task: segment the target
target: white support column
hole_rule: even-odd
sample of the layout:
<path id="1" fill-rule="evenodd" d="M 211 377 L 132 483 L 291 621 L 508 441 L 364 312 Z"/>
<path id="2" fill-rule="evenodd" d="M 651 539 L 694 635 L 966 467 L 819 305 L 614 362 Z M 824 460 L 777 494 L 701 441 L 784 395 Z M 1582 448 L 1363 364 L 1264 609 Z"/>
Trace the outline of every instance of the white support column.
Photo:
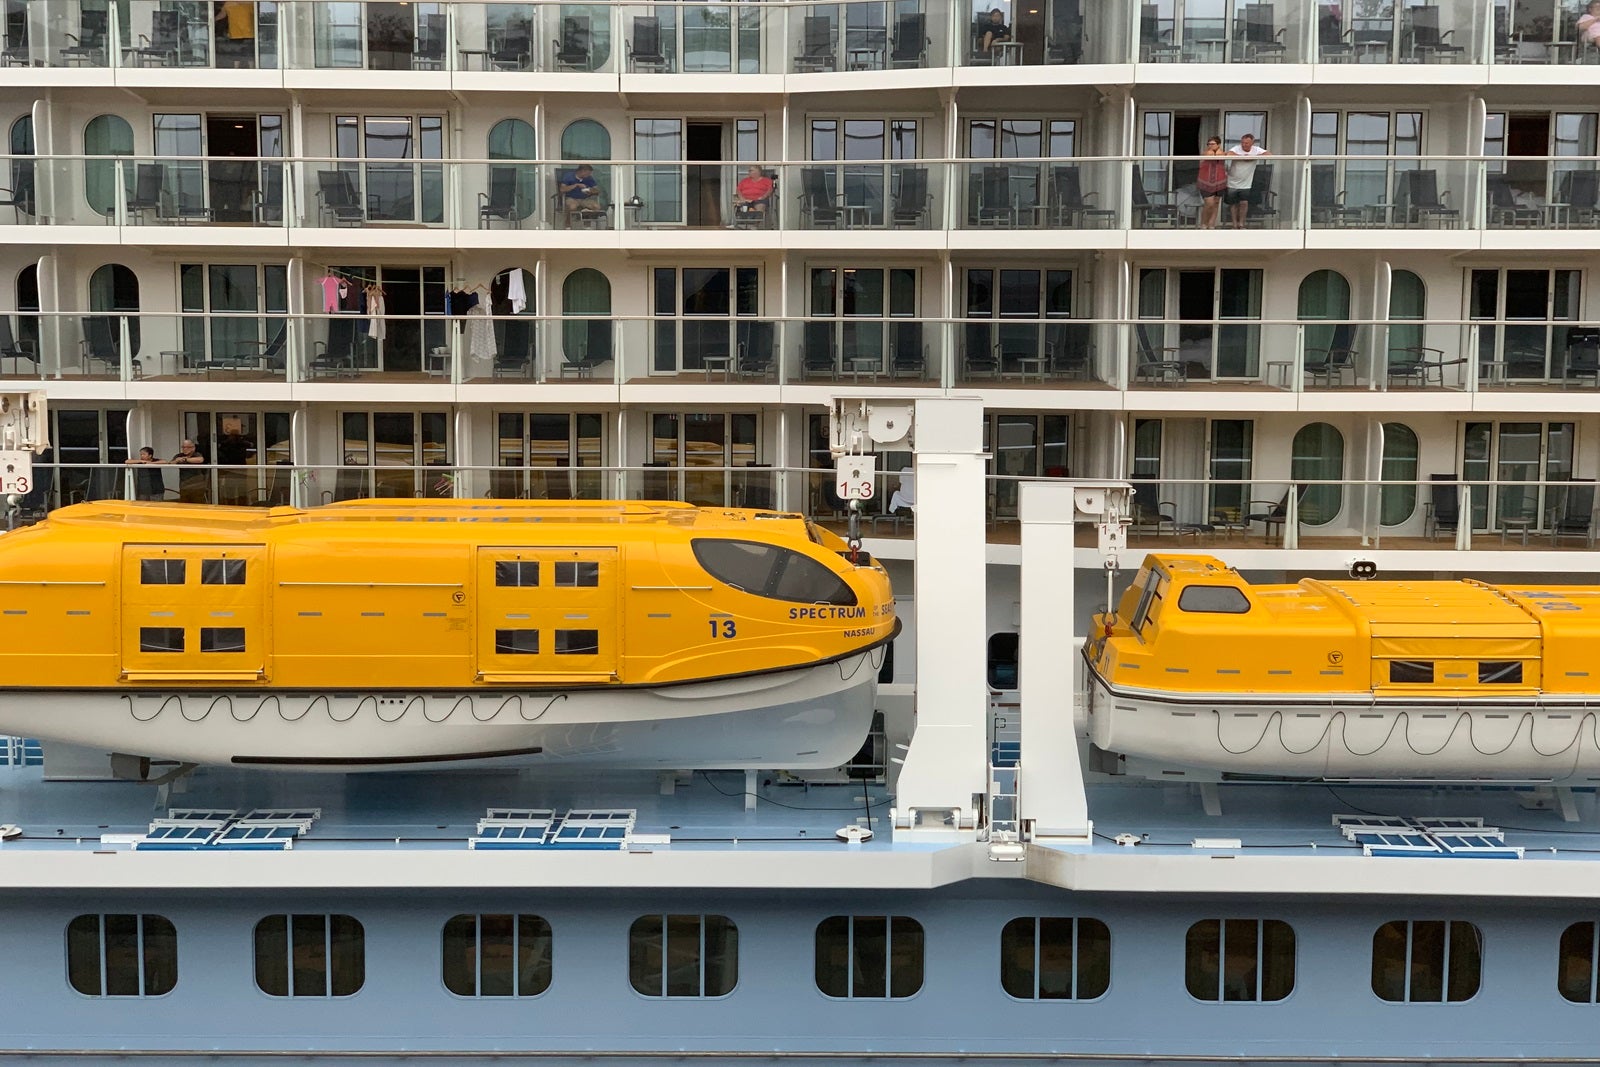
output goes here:
<path id="1" fill-rule="evenodd" d="M 1075 705 L 1080 688 L 1074 587 L 1075 485 L 1061 482 L 1024 482 L 1020 487 L 1021 551 L 1021 600 L 1019 666 L 1021 710 L 1021 752 L 1018 807 L 1022 820 L 1032 823 L 1033 837 L 1088 839 L 1091 832 L 1075 720 Z"/>
<path id="2" fill-rule="evenodd" d="M 977 800 L 987 789 L 987 695 L 984 676 L 986 637 L 986 559 L 982 401 L 974 396 L 916 399 L 913 427 L 916 506 L 915 539 L 917 628 L 917 726 L 898 781 L 893 819 L 897 832 L 976 833 Z"/>

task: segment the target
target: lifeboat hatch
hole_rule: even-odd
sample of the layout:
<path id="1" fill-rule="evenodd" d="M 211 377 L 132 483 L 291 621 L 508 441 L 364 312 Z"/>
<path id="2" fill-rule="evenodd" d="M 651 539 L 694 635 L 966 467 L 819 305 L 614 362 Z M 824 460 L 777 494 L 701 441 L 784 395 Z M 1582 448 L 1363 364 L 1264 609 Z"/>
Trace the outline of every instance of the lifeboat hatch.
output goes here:
<path id="1" fill-rule="evenodd" d="M 506 546 L 479 548 L 476 567 L 477 598 L 476 673 L 480 680 L 508 684 L 605 684 L 616 680 L 622 631 L 619 601 L 618 553 L 615 548 L 541 548 Z"/>
<path id="2" fill-rule="evenodd" d="M 262 589 L 266 579 L 264 545 L 125 544 L 121 564 L 121 672 L 126 680 L 168 683 L 182 681 L 257 682 L 265 671 L 265 636 Z"/>

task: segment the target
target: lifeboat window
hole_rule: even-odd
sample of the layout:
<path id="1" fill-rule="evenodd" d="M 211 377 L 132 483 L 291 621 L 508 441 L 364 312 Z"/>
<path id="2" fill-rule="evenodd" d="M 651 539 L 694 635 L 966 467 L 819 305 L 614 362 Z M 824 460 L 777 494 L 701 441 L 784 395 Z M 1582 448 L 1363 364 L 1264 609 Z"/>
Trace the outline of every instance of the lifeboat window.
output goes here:
<path id="1" fill-rule="evenodd" d="M 245 628 L 219 628 L 203 627 L 200 632 L 202 652 L 227 653 L 242 653 L 246 651 Z"/>
<path id="2" fill-rule="evenodd" d="M 1435 664 L 1431 661 L 1410 661 L 1396 660 L 1390 662 L 1390 682 L 1394 684 L 1428 684 L 1433 682 L 1435 677 Z"/>
<path id="3" fill-rule="evenodd" d="M 991 634 L 987 644 L 987 678 L 990 689 L 998 690 L 1014 690 L 1019 688 L 1019 635 L 1013 631 Z"/>
<path id="4" fill-rule="evenodd" d="M 1579 922 L 1568 927 L 1562 934 L 1559 945 L 1558 972 L 1558 988 L 1561 996 L 1570 1002 L 1591 1004 L 1600 1003 L 1600 924 L 1593 922 Z"/>
<path id="5" fill-rule="evenodd" d="M 539 631 L 535 629 L 496 629 L 495 634 L 495 653 L 501 655 L 536 655 L 539 651 Z"/>
<path id="6" fill-rule="evenodd" d="M 550 924 L 540 916 L 525 914 L 461 914 L 450 919 L 443 928 L 442 981 L 449 991 L 463 997 L 532 997 L 547 991 L 552 979 L 552 932 Z"/>
<path id="7" fill-rule="evenodd" d="M 1008 995 L 1023 1000 L 1093 1000 L 1103 995 L 1109 986 L 1110 936 L 1106 924 L 1098 919 L 1062 917 L 1019 917 L 1008 922 L 1001 932 L 1001 985 Z"/>
<path id="8" fill-rule="evenodd" d="M 696 539 L 691 544 L 699 564 L 717 580 L 754 595 L 795 602 L 852 605 L 857 603 L 855 594 L 839 576 L 817 561 L 790 549 L 760 543 L 725 539 Z"/>
<path id="9" fill-rule="evenodd" d="M 242 559 L 204 559 L 201 568 L 201 585 L 244 585 L 246 581 L 246 561 Z"/>
<path id="10" fill-rule="evenodd" d="M 598 629 L 581 629 L 579 630 L 555 630 L 555 654 L 560 655 L 599 655 Z"/>
<path id="11" fill-rule="evenodd" d="M 1478 991 L 1481 979 L 1482 935 L 1476 926 L 1468 922 L 1433 920 L 1387 922 L 1376 931 L 1373 938 L 1371 984 L 1374 993 L 1382 1000 L 1394 1002 L 1457 1002 L 1471 999 Z"/>
<path id="12" fill-rule="evenodd" d="M 829 997 L 860 999 L 899 999 L 915 995 L 922 988 L 924 971 L 924 932 L 920 922 L 907 916 L 833 916 L 819 923 L 815 937 L 815 981 L 820 992 Z"/>
<path id="13" fill-rule="evenodd" d="M 599 563 L 592 561 L 576 561 L 574 562 L 556 562 L 555 567 L 555 587 L 597 587 L 599 583 Z"/>
<path id="14" fill-rule="evenodd" d="M 1238 588 L 1230 586 L 1210 586 L 1194 585 L 1184 588 L 1180 595 L 1179 609 L 1186 612 L 1204 613 L 1244 614 L 1250 611 L 1249 599 Z"/>
<path id="15" fill-rule="evenodd" d="M 1480 684 L 1521 684 L 1523 680 L 1522 661 L 1485 661 L 1478 664 L 1478 680 Z"/>
<path id="16" fill-rule="evenodd" d="M 539 563 L 535 561 L 505 560 L 495 562 L 495 586 L 500 587 L 537 587 L 539 583 Z"/>
<path id="17" fill-rule="evenodd" d="M 140 632 L 140 651 L 146 653 L 184 653 L 184 630 L 180 627 L 141 627 Z"/>
<path id="18" fill-rule="evenodd" d="M 286 914 L 266 916 L 257 925 L 254 932 L 254 965 L 256 986 L 269 996 L 315 997 L 350 996 L 360 990 L 364 983 L 364 930 L 360 922 L 349 915 Z"/>
<path id="19" fill-rule="evenodd" d="M 1282 1000 L 1293 990 L 1295 975 L 1295 935 L 1292 927 L 1279 920 L 1243 919 L 1199 921 L 1189 928 L 1186 940 L 1186 988 L 1196 1000 L 1227 1002 L 1266 1002 Z"/>
<path id="20" fill-rule="evenodd" d="M 186 579 L 186 561 L 182 559 L 140 559 L 140 584 L 151 585 L 183 585 Z"/>
<path id="21" fill-rule="evenodd" d="M 1130 623 L 1131 628 L 1135 634 L 1141 634 L 1164 590 L 1165 578 L 1151 571 L 1147 576 L 1146 583 Z"/>
<path id="22" fill-rule="evenodd" d="M 91 914 L 78 916 L 68 924 L 66 952 L 68 979 L 74 990 L 87 996 L 162 996 L 175 988 L 177 973 L 176 931 L 170 920 L 154 914 Z"/>
<path id="23" fill-rule="evenodd" d="M 629 966 L 631 986 L 641 995 L 653 997 L 721 997 L 732 992 L 738 981 L 738 928 L 729 918 L 719 915 L 663 914 L 642 916 L 632 924 L 629 934 Z"/>

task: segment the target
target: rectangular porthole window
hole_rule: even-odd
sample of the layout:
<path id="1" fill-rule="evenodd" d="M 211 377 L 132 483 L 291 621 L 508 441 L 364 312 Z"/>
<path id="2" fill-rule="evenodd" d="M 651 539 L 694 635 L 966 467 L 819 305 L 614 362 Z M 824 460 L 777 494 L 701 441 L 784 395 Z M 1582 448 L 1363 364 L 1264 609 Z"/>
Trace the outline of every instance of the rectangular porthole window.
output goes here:
<path id="1" fill-rule="evenodd" d="M 72 988 L 85 996 L 109 997 L 161 996 L 175 988 L 177 974 L 176 932 L 172 923 L 162 916 L 146 914 L 91 914 L 75 917 L 67 927 L 67 973 Z"/>
<path id="2" fill-rule="evenodd" d="M 598 630 L 592 629 L 580 630 L 556 630 L 555 635 L 555 653 L 559 655 L 597 655 L 599 651 Z"/>
<path id="3" fill-rule="evenodd" d="M 296 914 L 267 916 L 256 925 L 254 936 L 254 963 L 256 984 L 266 995 L 284 997 L 336 997 L 354 995 L 364 985 L 364 931 L 361 922 L 347 915 Z"/>
<path id="4" fill-rule="evenodd" d="M 1478 680 L 1480 684 L 1521 684 L 1523 679 L 1522 661 L 1485 661 L 1478 664 Z"/>
<path id="5" fill-rule="evenodd" d="M 443 982 L 449 991 L 463 997 L 533 997 L 547 990 L 552 980 L 552 931 L 549 923 L 537 915 L 489 914 L 478 915 L 462 914 L 449 919 L 443 930 Z"/>
<path id="6" fill-rule="evenodd" d="M 1062 917 L 1019 917 L 1008 922 L 1001 932 L 1001 984 L 1007 995 L 1024 1000 L 1089 1000 L 1103 996 L 1109 984 L 1110 940 L 1108 926 L 1098 919 Z"/>
<path id="7" fill-rule="evenodd" d="M 241 559 L 204 559 L 201 565 L 201 585 L 245 585 L 246 561 Z"/>
<path id="8" fill-rule="evenodd" d="M 683 915 L 647 915 L 636 920 L 629 931 L 630 982 L 635 990 L 646 997 L 719 997 L 731 992 L 737 983 L 738 929 L 725 915 Z"/>
<path id="9" fill-rule="evenodd" d="M 575 562 L 556 562 L 555 567 L 555 587 L 597 587 L 599 567 L 598 562 L 588 561 L 577 561 Z"/>
<path id="10" fill-rule="evenodd" d="M 1186 938 L 1186 986 L 1191 996 L 1202 1001 L 1231 1002 L 1267 1002 L 1285 999 L 1293 989 L 1295 973 L 1295 937 L 1292 927 L 1280 920 L 1205 920 L 1191 925 Z"/>
<path id="11" fill-rule="evenodd" d="M 503 560 L 495 562 L 495 583 L 497 587 L 537 587 L 539 583 L 539 565 L 538 561 Z"/>
<path id="12" fill-rule="evenodd" d="M 834 916 L 820 922 L 815 933 L 815 982 L 820 992 L 829 997 L 860 999 L 897 999 L 913 996 L 922 988 L 924 971 L 924 933 L 919 921 L 904 916 Z"/>
<path id="13" fill-rule="evenodd" d="M 202 653 L 241 653 L 246 651 L 245 634 L 244 628 L 222 628 L 202 627 L 200 633 Z"/>
<path id="14" fill-rule="evenodd" d="M 535 629 L 496 629 L 495 634 L 495 653 L 501 655 L 537 655 L 539 651 L 539 631 Z"/>
<path id="15" fill-rule="evenodd" d="M 1430 661 L 1403 661 L 1398 660 L 1390 662 L 1390 682 L 1397 684 L 1428 684 L 1434 681 L 1434 663 Z"/>
<path id="16" fill-rule="evenodd" d="M 181 653 L 185 651 L 184 630 L 180 627 L 141 627 L 140 632 L 140 651 L 147 653 Z"/>
<path id="17" fill-rule="evenodd" d="M 160 558 L 140 560 L 140 582 L 145 585 L 183 585 L 186 579 L 186 560 Z"/>
<path id="18" fill-rule="evenodd" d="M 1411 1003 L 1465 1002 L 1477 994 L 1481 979 L 1482 933 L 1470 922 L 1433 920 L 1429 921 L 1392 921 L 1378 928 L 1373 937 L 1371 985 L 1374 993 L 1385 1001 Z"/>

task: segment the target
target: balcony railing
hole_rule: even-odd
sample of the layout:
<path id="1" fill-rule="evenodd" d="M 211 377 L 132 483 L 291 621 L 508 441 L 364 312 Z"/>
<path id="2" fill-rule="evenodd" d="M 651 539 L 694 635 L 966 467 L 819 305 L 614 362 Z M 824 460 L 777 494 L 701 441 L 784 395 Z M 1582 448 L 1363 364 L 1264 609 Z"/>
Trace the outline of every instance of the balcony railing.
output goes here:
<path id="1" fill-rule="evenodd" d="M 35 488 L 9 519 L 36 520 L 55 507 L 95 500 L 163 500 L 238 506 L 309 506 L 366 498 L 615 499 L 684 500 L 701 505 L 766 508 L 802 514 L 843 531 L 849 512 L 831 491 L 832 470 L 767 464 L 731 456 L 686 466 L 673 460 L 619 467 L 599 465 L 599 448 L 573 462 L 573 453 L 528 456 L 525 462 L 479 466 L 453 463 L 448 441 L 348 442 L 340 464 L 317 464 L 291 459 L 289 442 L 248 442 L 255 460 L 248 464 L 89 464 L 44 459 L 35 463 Z M 1135 550 L 1290 549 L 1593 551 L 1597 537 L 1597 483 L 1592 479 L 1464 478 L 1452 473 L 1421 474 L 1415 478 L 1374 480 L 1305 477 L 1281 472 L 1250 479 L 1185 479 L 1127 476 L 1135 488 L 1128 531 Z M 911 536 L 915 531 L 914 487 L 900 471 L 880 471 L 874 498 L 860 512 L 859 529 L 869 537 Z M 985 492 L 990 540 L 1016 542 L 1018 487 L 1039 476 L 989 475 Z"/>
<path id="2" fill-rule="evenodd" d="M 1268 318 L 1091 320 L 1064 316 L 939 318 L 873 315 L 834 316 L 538 314 L 451 316 L 442 312 L 371 315 L 362 312 L 297 315 L 275 310 L 173 313 L 98 311 L 0 314 L 0 377 L 31 380 L 61 379 L 346 384 L 378 381 L 447 384 L 639 384 L 677 380 L 711 383 L 1000 389 L 1174 391 L 1311 392 L 1489 393 L 1600 388 L 1600 323 L 1553 319 L 1366 320 L 1340 315 L 1289 321 Z"/>
<path id="3" fill-rule="evenodd" d="M 1129 0 L 1016 8 L 996 24 L 970 4 L 923 0 L 690 3 L 629 0 L 390 3 L 331 0 L 238 0 L 209 6 L 146 0 L 92 7 L 74 0 L 30 0 L 9 7 L 0 48 L 0 69 L 35 67 L 135 70 L 266 69 L 437 73 L 441 84 L 457 75 L 489 76 L 510 86 L 519 74 L 792 74 L 1095 64 L 1366 65 L 1421 64 L 1568 65 L 1600 62 L 1600 51 L 1575 30 L 1582 5 L 1569 0 L 1433 0 L 1427 4 L 1365 5 L 1318 0 Z"/>
<path id="4" fill-rule="evenodd" d="M 1301 156 L 1273 154 L 1252 159 L 1180 156 L 1011 158 L 711 163 L 593 161 L 582 175 L 577 162 L 299 157 L 0 156 L 0 228 L 10 225 L 256 228 L 610 231 L 734 230 L 756 235 L 764 231 L 1028 231 L 1185 230 L 1210 225 L 1272 231 L 1423 230 L 1441 232 L 1600 230 L 1600 156 Z M 1200 190 L 1201 178 L 1236 182 L 1212 210 Z"/>

